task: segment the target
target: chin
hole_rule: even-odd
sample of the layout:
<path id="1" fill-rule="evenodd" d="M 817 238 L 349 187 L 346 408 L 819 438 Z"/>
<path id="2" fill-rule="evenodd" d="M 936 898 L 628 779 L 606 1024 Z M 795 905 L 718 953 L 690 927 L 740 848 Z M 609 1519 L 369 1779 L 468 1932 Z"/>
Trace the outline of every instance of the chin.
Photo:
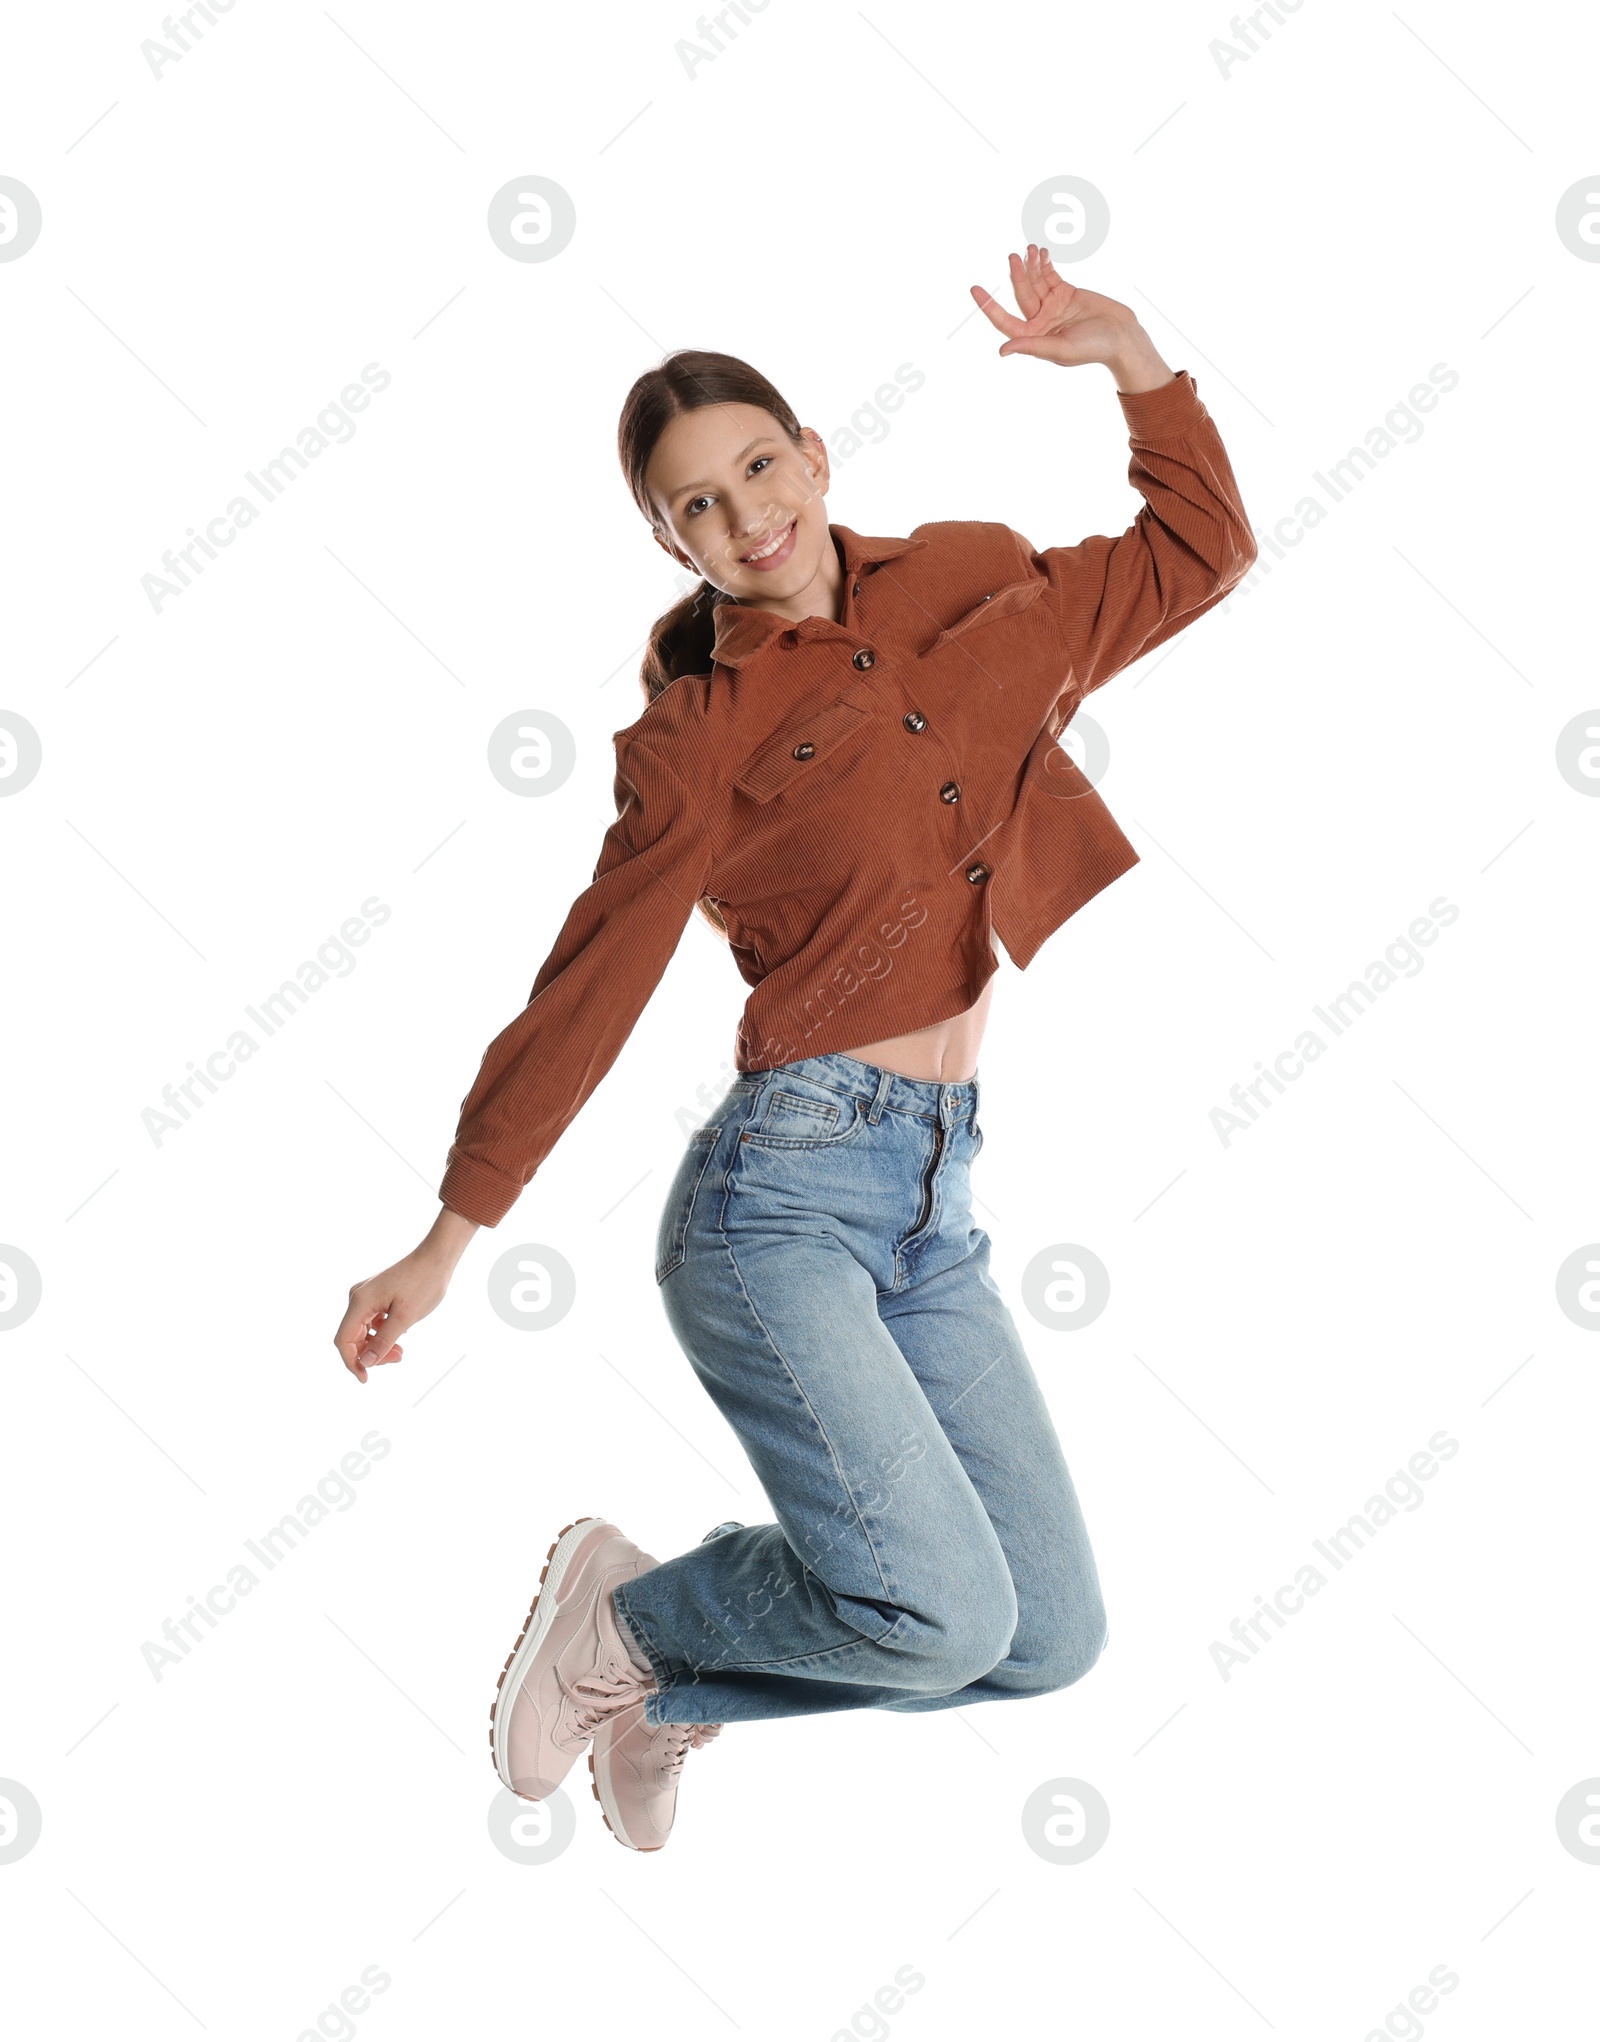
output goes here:
<path id="1" fill-rule="evenodd" d="M 751 576 L 772 592 L 788 596 L 796 594 L 809 585 L 819 571 L 824 547 L 830 540 L 825 526 L 815 530 L 802 523 L 796 529 L 793 551 L 777 573 Z"/>

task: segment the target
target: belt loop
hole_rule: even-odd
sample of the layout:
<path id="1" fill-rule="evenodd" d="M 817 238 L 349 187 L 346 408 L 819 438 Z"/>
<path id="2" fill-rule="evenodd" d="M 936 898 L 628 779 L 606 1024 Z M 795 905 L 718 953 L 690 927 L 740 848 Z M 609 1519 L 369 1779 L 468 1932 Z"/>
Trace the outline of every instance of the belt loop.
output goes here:
<path id="1" fill-rule="evenodd" d="M 891 1088 L 894 1074 L 886 1069 L 880 1069 L 878 1083 L 866 1116 L 869 1124 L 876 1126 L 879 1122 Z"/>

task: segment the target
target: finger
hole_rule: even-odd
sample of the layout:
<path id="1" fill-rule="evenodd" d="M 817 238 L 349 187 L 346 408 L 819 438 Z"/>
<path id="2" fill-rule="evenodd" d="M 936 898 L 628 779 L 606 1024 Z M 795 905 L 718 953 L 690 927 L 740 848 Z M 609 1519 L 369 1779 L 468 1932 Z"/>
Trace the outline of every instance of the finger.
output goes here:
<path id="1" fill-rule="evenodd" d="M 1059 318 L 1063 309 L 1061 294 L 1066 292 L 1068 304 L 1076 288 L 1059 275 L 1046 248 L 1040 246 L 1035 249 L 1034 285 L 1038 293 L 1040 311 L 1045 317 Z"/>
<path id="2" fill-rule="evenodd" d="M 982 286 L 974 285 L 969 288 L 974 299 L 995 327 L 1006 334 L 1019 334 L 1023 332 L 1025 323 L 1004 310 L 1000 303 Z"/>
<path id="3" fill-rule="evenodd" d="M 1072 310 L 1081 288 L 1059 274 L 1046 250 L 1041 249 L 1039 275 L 1041 289 L 1056 316 Z"/>
<path id="4" fill-rule="evenodd" d="M 400 1359 L 401 1350 L 397 1344 L 399 1336 L 407 1331 L 412 1320 L 397 1312 L 391 1311 L 373 1316 L 371 1335 L 359 1345 L 358 1359 L 368 1367 Z"/>
<path id="5" fill-rule="evenodd" d="M 1026 319 L 1038 319 L 1045 306 L 1045 296 L 1050 293 L 1043 272 L 1039 266 L 1039 258 L 1045 251 L 1030 241 L 1026 260 L 1019 262 L 1016 277 L 1016 299 Z"/>
<path id="6" fill-rule="evenodd" d="M 403 1358 L 403 1346 L 397 1342 L 385 1353 L 379 1354 L 370 1342 L 364 1350 L 343 1357 L 346 1368 L 364 1384 L 368 1379 L 368 1372 L 371 1367 L 387 1365 L 400 1362 Z"/>
<path id="7" fill-rule="evenodd" d="M 407 1331 L 413 1319 L 393 1310 L 374 1310 L 370 1294 L 364 1302 L 352 1302 L 335 1336 L 335 1344 L 346 1367 L 364 1383 L 367 1368 L 400 1358 L 401 1351 L 396 1344 L 400 1335 Z"/>
<path id="8" fill-rule="evenodd" d="M 370 1306 L 364 1307 L 351 1303 L 334 1337 L 334 1343 L 344 1366 L 364 1383 L 366 1376 L 361 1349 L 367 1340 L 371 1316 Z"/>
<path id="9" fill-rule="evenodd" d="M 397 1335 L 406 1329 L 406 1324 L 389 1310 L 371 1314 L 371 1330 L 357 1342 L 357 1357 L 371 1369 L 388 1360 Z"/>
<path id="10" fill-rule="evenodd" d="M 1025 319 L 1031 320 L 1039 311 L 1043 296 L 1039 288 L 1035 245 L 1029 244 L 1025 259 L 1014 254 L 1009 258 L 1014 292 Z"/>

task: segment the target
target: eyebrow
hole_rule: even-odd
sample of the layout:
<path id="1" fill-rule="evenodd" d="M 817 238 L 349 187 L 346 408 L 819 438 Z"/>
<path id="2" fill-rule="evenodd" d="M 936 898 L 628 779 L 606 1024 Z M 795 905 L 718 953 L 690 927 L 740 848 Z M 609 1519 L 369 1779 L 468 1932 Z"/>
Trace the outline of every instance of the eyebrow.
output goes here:
<path id="1" fill-rule="evenodd" d="M 668 501 L 675 500 L 684 495 L 712 487 L 710 483 L 702 480 L 679 486 L 671 495 Z M 743 461 L 755 447 L 772 440 L 775 436 L 762 434 L 753 439 L 733 457 L 735 463 Z"/>

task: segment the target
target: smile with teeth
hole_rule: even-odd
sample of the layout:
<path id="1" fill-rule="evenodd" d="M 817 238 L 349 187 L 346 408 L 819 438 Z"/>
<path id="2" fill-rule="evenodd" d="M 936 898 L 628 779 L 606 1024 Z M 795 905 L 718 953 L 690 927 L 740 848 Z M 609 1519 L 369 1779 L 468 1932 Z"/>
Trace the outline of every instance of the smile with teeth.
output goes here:
<path id="1" fill-rule="evenodd" d="M 740 557 L 742 565 L 766 559 L 782 547 L 793 528 L 793 520 L 780 531 L 765 545 L 759 549 Z"/>

